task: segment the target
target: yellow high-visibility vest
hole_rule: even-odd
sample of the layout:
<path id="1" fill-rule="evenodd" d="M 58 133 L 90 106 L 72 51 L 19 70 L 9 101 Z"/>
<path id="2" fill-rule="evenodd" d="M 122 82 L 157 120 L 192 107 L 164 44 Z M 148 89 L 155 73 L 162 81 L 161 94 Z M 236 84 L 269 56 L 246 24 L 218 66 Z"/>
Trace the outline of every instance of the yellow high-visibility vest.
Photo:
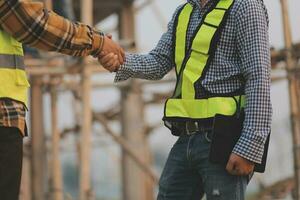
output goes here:
<path id="1" fill-rule="evenodd" d="M 26 74 L 25 70 L 23 53 L 23 49 L 21 44 L 8 34 L 2 30 L 0 30 L 0 98 L 9 98 L 24 103 L 26 106 L 27 102 L 28 89 L 30 86 Z"/>
<path id="2" fill-rule="evenodd" d="M 177 82 L 174 95 L 166 101 L 164 119 L 165 121 L 188 120 L 200 120 L 214 117 L 216 114 L 233 115 L 237 109 L 237 101 L 241 98 L 241 106 L 244 106 L 245 102 L 245 98 L 242 94 L 228 95 L 213 95 L 213 97 L 196 98 L 195 85 L 196 82 L 203 79 L 214 55 L 220 36 L 221 31 L 225 24 L 234 0 L 219 0 L 207 14 L 203 18 L 203 20 L 200 24 L 195 35 L 190 48 L 187 45 L 186 39 L 190 18 L 193 11 L 193 6 L 188 3 L 182 8 L 177 17 L 177 26 L 175 30 L 175 62 L 176 66 Z"/>

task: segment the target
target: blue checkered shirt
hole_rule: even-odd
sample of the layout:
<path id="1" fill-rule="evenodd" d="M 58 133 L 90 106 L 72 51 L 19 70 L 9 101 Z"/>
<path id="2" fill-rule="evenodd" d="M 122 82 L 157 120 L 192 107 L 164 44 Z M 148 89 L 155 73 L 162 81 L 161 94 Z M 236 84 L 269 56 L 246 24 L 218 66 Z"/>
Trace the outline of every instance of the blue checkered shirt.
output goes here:
<path id="1" fill-rule="evenodd" d="M 204 88 L 213 93 L 229 93 L 235 91 L 241 87 L 240 74 L 245 78 L 245 93 L 246 97 L 245 114 L 245 120 L 242 135 L 232 152 L 255 163 L 261 163 L 264 150 L 264 145 L 270 132 L 271 126 L 272 111 L 270 97 L 270 50 L 268 34 L 268 17 L 267 12 L 262 0 L 235 0 L 235 1 L 225 27 L 222 33 L 220 41 L 213 60 L 205 78 L 201 83 Z M 127 54 L 126 58 L 126 62 L 116 74 L 115 81 L 123 81 L 129 78 L 138 78 L 152 80 L 157 80 L 162 78 L 175 67 L 173 56 L 173 40 L 175 17 L 183 5 L 180 5 L 175 12 L 173 18 L 169 23 L 167 32 L 163 34 L 158 44 L 150 53 L 145 55 L 133 54 Z M 211 0 L 202 8 L 199 0 L 188 0 L 195 8 L 191 16 L 190 26 L 188 28 L 187 45 L 190 45 L 193 33 L 201 21 L 203 16 L 212 5 L 214 0 Z M 201 94 L 200 87 L 196 87 L 196 93 Z"/>

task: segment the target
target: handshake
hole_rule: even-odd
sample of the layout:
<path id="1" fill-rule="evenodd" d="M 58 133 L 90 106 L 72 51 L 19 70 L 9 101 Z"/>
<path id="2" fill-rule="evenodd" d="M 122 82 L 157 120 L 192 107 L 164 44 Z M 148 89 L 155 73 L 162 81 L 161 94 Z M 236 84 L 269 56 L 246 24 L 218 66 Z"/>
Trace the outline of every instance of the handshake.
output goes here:
<path id="1" fill-rule="evenodd" d="M 112 36 L 110 35 L 106 35 L 105 37 L 104 35 L 103 46 L 102 50 L 100 53 L 98 57 L 98 60 L 101 65 L 107 70 L 111 72 L 115 72 L 118 71 L 121 65 L 124 64 L 125 60 L 125 50 L 112 40 Z"/>

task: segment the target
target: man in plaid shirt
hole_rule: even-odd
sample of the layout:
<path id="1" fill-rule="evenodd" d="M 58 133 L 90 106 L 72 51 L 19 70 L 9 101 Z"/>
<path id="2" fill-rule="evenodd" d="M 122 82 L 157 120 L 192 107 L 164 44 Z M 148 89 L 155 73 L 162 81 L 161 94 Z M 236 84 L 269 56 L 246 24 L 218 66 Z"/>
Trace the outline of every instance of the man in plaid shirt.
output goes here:
<path id="1" fill-rule="evenodd" d="M 102 55 L 110 54 L 114 59 L 114 64 L 118 65 L 124 62 L 124 53 L 122 49 L 107 36 L 89 26 L 78 23 L 73 23 L 61 17 L 50 11 L 46 10 L 41 3 L 27 3 L 16 0 L 0 0 L 0 29 L 7 33 L 20 42 L 36 48 L 48 51 L 54 51 L 73 56 L 90 56 L 98 57 Z M 1 98 L 0 101 L 0 200 L 18 200 L 21 176 L 22 160 L 22 138 L 27 135 L 26 123 L 25 120 L 26 108 L 24 104 L 9 98 Z"/>
<path id="2" fill-rule="evenodd" d="M 181 135 L 171 150 L 160 180 L 158 200 L 181 200 L 200 199 L 205 193 L 208 200 L 220 199 L 229 200 L 237 200 L 244 199 L 249 174 L 253 172 L 255 163 L 261 164 L 263 159 L 264 147 L 270 132 L 272 111 L 270 97 L 270 50 L 268 34 L 268 16 L 263 0 L 235 0 L 223 28 L 213 57 L 205 72 L 205 76 L 200 79 L 191 86 L 195 88 L 195 99 L 207 98 L 207 93 L 211 95 L 233 93 L 242 87 L 245 95 L 245 119 L 241 135 L 232 152 L 226 168 L 218 164 L 214 164 L 209 161 L 210 137 L 213 122 L 207 119 L 208 123 L 200 123 L 201 129 L 195 134 L 185 134 L 186 125 L 193 122 L 186 122 L 178 129 L 183 131 L 176 134 Z M 180 42 L 177 37 L 177 32 L 185 30 L 175 28 L 180 19 L 179 14 L 187 4 L 179 6 L 168 26 L 167 32 L 163 34 L 157 46 L 148 54 L 143 55 L 133 54 L 127 54 L 125 64 L 120 67 L 115 78 L 116 82 L 126 80 L 130 78 L 138 78 L 152 80 L 159 80 L 170 71 L 177 66 L 177 60 L 174 59 L 176 44 Z M 192 45 L 195 32 L 205 17 L 220 0 L 186 0 L 192 7 L 186 34 L 186 46 L 180 49 L 188 49 L 201 48 Z M 114 71 L 117 66 L 113 65 L 110 56 L 104 56 L 99 60 L 108 70 Z M 185 75 L 187 76 L 193 72 L 189 71 Z M 218 11 L 224 9 L 218 7 Z M 192 61 L 197 62 L 197 58 Z"/>

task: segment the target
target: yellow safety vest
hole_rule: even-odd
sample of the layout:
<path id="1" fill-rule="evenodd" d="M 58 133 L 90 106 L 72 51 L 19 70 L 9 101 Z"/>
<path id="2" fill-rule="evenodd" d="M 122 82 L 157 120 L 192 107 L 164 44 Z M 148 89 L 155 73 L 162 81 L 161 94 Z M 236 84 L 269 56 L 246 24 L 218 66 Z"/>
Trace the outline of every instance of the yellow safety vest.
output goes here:
<path id="1" fill-rule="evenodd" d="M 0 30 L 0 98 L 9 98 L 23 103 L 26 105 L 27 101 L 28 89 L 30 86 L 26 74 L 25 70 L 22 45 L 12 37 L 4 31 Z"/>
<path id="2" fill-rule="evenodd" d="M 176 20 L 177 22 L 177 26 L 175 30 L 175 62 L 176 66 L 177 82 L 174 95 L 166 101 L 164 119 L 165 121 L 188 120 L 200 120 L 214 117 L 216 114 L 233 115 L 236 111 L 238 98 L 241 97 L 241 106 L 243 106 L 246 98 L 241 94 L 236 94 L 232 96 L 224 95 L 213 95 L 213 97 L 208 96 L 200 99 L 196 98 L 195 85 L 196 82 L 203 79 L 214 55 L 217 44 L 220 38 L 220 34 L 224 26 L 230 10 L 235 0 L 218 0 L 211 10 L 204 16 L 202 21 L 199 26 L 190 47 L 187 48 L 186 39 L 191 13 L 193 12 L 193 7 L 191 4 L 187 3 L 179 13 Z M 236 95 L 236 99 L 233 97 Z"/>

